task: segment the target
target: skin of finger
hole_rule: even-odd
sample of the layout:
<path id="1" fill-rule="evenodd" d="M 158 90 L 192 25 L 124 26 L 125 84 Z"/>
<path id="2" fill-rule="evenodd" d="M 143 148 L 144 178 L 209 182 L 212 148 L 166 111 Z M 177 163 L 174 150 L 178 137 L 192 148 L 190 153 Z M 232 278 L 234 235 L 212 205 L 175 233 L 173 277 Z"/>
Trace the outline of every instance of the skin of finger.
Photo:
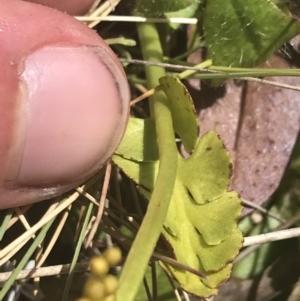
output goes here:
<path id="1" fill-rule="evenodd" d="M 17 161 L 22 159 L 17 155 L 18 143 L 22 143 L 22 132 L 15 129 L 22 128 L 23 121 L 19 108 L 27 105 L 22 102 L 22 85 L 20 85 L 20 75 L 22 72 L 22 61 L 30 54 L 38 49 L 48 45 L 63 43 L 78 45 L 86 45 L 98 47 L 105 47 L 103 60 L 107 60 L 107 56 L 116 63 L 117 68 L 124 74 L 121 66 L 112 51 L 107 48 L 105 42 L 93 31 L 71 17 L 55 10 L 38 5 L 20 1 L 11 0 L 7 2 L 0 2 L 0 62 L 2 70 L 0 73 L 0 138 L 1 145 L 0 150 L 0 164 L 1 168 L 0 177 L 0 208 L 7 207 L 5 204 L 6 199 L 3 195 L 3 186 L 14 179 L 7 178 L 8 170 L 8 163 L 13 160 Z M 20 199 L 35 199 L 36 195 L 36 191 L 28 191 L 24 193 L 21 191 L 15 191 L 9 196 L 13 201 L 10 206 L 20 204 Z M 64 188 L 64 192 L 67 188 L 72 188 L 72 186 Z M 57 194 L 61 194 L 58 189 Z"/>
<path id="2" fill-rule="evenodd" d="M 57 9 L 63 12 L 66 12 L 71 15 L 83 15 L 87 13 L 91 8 L 95 1 L 96 0 L 24 0 L 26 1 L 43 5 Z"/>

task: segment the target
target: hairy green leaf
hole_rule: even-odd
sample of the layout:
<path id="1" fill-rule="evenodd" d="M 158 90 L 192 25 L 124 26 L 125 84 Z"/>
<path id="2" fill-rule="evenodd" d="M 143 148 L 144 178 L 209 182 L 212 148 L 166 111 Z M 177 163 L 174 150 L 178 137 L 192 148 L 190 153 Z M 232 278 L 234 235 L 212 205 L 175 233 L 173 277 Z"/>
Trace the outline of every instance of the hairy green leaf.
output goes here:
<path id="1" fill-rule="evenodd" d="M 175 12 L 186 8 L 191 5 L 196 1 L 194 0 L 157 0 L 153 1 L 145 0 L 137 0 L 135 8 L 136 8 L 136 12 L 143 15 L 150 16 L 163 15 L 164 13 L 171 12 Z"/>
<path id="2" fill-rule="evenodd" d="M 252 67 L 266 61 L 281 45 L 289 40 L 300 32 L 300 22 L 287 15 L 278 8 L 275 4 L 270 1 L 264 0 L 209 0 L 206 7 L 203 26 L 208 53 L 208 58 L 212 58 L 214 65 L 242 67 Z"/>

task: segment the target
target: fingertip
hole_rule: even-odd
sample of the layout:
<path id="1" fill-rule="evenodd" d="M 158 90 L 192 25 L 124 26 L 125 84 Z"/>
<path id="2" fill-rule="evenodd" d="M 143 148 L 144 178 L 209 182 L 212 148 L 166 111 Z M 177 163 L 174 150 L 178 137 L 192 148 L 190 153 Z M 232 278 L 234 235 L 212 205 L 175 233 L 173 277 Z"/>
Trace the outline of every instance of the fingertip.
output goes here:
<path id="1" fill-rule="evenodd" d="M 73 1 L 67 0 L 22 0 L 25 1 L 35 3 L 47 6 L 67 13 L 71 15 L 83 15 L 87 13 L 92 7 L 93 5 L 97 0 L 71 0 Z"/>
<path id="2" fill-rule="evenodd" d="M 107 161 L 120 139 L 123 129 L 119 124 L 125 124 L 128 99 L 123 102 L 121 93 L 116 83 L 127 86 L 126 81 L 122 74 L 101 60 L 97 53 L 98 48 L 82 47 L 76 47 L 64 44 L 47 46 L 29 55 L 25 61 L 25 70 L 21 77 L 26 82 L 28 89 L 28 113 L 27 130 L 21 167 L 17 177 L 17 184 L 23 186 L 40 187 L 60 185 L 84 179 L 96 171 Z"/>
<path id="3" fill-rule="evenodd" d="M 34 4 L 12 0 L 4 3 L 0 1 L 0 62 L 2 67 L 0 71 L 1 84 L 0 91 L 0 162 L 2 167 L 0 174 L 0 209 L 31 203 L 59 195 L 77 186 L 97 171 L 109 158 L 120 141 L 125 130 L 129 112 L 130 93 L 125 74 L 116 56 L 97 34 L 73 18 L 58 11 Z"/>

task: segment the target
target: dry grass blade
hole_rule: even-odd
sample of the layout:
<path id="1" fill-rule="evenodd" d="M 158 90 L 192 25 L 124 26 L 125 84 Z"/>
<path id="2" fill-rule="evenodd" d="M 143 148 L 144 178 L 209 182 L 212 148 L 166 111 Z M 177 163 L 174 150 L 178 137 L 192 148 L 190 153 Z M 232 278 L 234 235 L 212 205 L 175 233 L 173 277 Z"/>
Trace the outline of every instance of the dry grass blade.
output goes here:
<path id="1" fill-rule="evenodd" d="M 119 4 L 121 0 L 107 0 L 92 12 L 86 17 L 75 17 L 79 20 L 85 22 L 87 22 L 87 25 L 91 28 L 95 27 L 95 26 L 101 22 L 101 19 L 99 18 L 107 17 L 113 10 L 114 12 L 115 7 Z"/>
<path id="2" fill-rule="evenodd" d="M 108 163 L 106 169 L 103 185 L 103 186 L 100 198 L 98 210 L 96 218 L 90 231 L 85 244 L 85 248 L 87 248 L 90 244 L 98 228 L 104 209 L 107 193 L 109 187 L 109 183 L 111 174 L 111 170 L 112 168 L 111 163 Z"/>
<path id="3" fill-rule="evenodd" d="M 110 2 L 112 11 L 116 10 L 115 9 L 115 4 L 114 0 L 109 0 Z"/>
<path id="4" fill-rule="evenodd" d="M 120 61 L 126 63 L 135 64 L 139 64 L 147 66 L 156 66 L 163 67 L 168 69 L 181 71 L 188 70 L 189 70 L 201 73 L 201 72 L 208 73 L 220 74 L 224 74 L 224 78 L 226 74 L 227 73 L 214 70 L 207 69 L 190 66 L 188 66 L 166 63 L 152 62 L 148 61 L 133 59 L 125 59 L 121 58 Z M 300 91 L 300 87 L 297 86 L 280 83 L 273 81 L 251 77 L 241 77 L 237 74 L 236 76 L 230 78 L 235 78 L 241 80 L 252 82 L 256 82 L 262 84 L 283 88 L 296 91 Z M 143 99 L 137 98 L 139 100 L 135 100 L 131 102 L 131 105 Z M 153 93 L 153 89 L 148 91 L 149 92 Z"/>
<path id="5" fill-rule="evenodd" d="M 12 258 L 32 237 L 32 235 L 28 235 L 22 239 L 21 240 L 19 236 L 20 242 L 14 247 L 12 247 L 10 246 L 16 242 L 14 240 L 13 242 L 1 251 L 3 251 L 3 255 L 0 258 L 0 266 Z M 41 221 L 42 219 L 53 211 L 57 205 L 57 203 L 55 203 L 50 206 L 45 214 L 44 214 L 40 220 Z M 24 234 L 31 231 L 32 228 L 29 228 Z M 4 250 L 8 249 L 8 252 L 6 253 L 5 254 Z M 37 231 L 33 232 L 34 233 Z"/>
<path id="6" fill-rule="evenodd" d="M 98 202 L 97 201 L 94 197 L 84 190 L 83 189 L 82 187 L 79 187 L 75 189 L 77 190 L 77 191 L 86 198 L 90 201 L 97 206 L 99 206 Z"/>
<path id="7" fill-rule="evenodd" d="M 24 207 L 19 207 L 19 212 L 23 215 L 30 209 L 32 205 L 30 204 L 31 205 L 22 206 Z M 6 229 L 8 229 L 14 225 L 19 219 L 20 218 L 16 215 L 17 216 L 12 217 L 8 225 L 8 228 Z"/>
<path id="8" fill-rule="evenodd" d="M 258 244 L 254 244 L 256 245 L 252 245 L 247 248 L 239 253 L 239 255 L 235 258 L 234 263 L 238 263 L 239 262 L 253 252 L 260 248 L 260 245 Z M 281 230 L 287 229 L 294 225 L 296 222 L 300 220 L 300 213 L 298 213 L 292 218 L 288 220 L 282 224 L 277 227 L 273 232 L 275 232 Z"/>
<path id="9" fill-rule="evenodd" d="M 144 85 L 140 84 L 134 84 L 135 88 L 141 92 L 142 94 L 143 92 L 143 94 L 148 92 L 148 90 Z"/>
<path id="10" fill-rule="evenodd" d="M 102 15 L 96 16 L 98 15 L 90 15 L 88 16 L 76 16 L 77 19 L 84 22 L 92 21 L 96 21 L 101 22 L 101 21 L 112 22 L 128 22 L 141 23 L 145 22 L 154 23 L 162 23 L 166 24 L 170 23 L 177 24 L 187 24 L 196 25 L 197 23 L 197 19 L 195 18 L 175 18 L 177 17 L 171 18 L 149 18 L 138 16 L 121 16 L 109 15 L 111 16 Z"/>
<path id="11" fill-rule="evenodd" d="M 62 216 L 60 221 L 47 247 L 41 255 L 37 260 L 36 266 L 37 268 L 41 267 L 43 263 L 44 263 L 52 249 L 58 238 L 64 226 L 70 211 L 71 207 L 72 206 L 69 206 Z"/>
<path id="12" fill-rule="evenodd" d="M 289 229 L 267 233 L 254 236 L 246 237 L 244 239 L 243 247 L 244 247 L 256 244 L 260 244 L 274 241 L 287 239 L 300 236 L 300 226 L 296 228 Z"/>
<path id="13" fill-rule="evenodd" d="M 17 280 L 28 279 L 38 277 L 44 277 L 55 276 L 69 273 L 71 266 L 71 264 L 64 264 L 62 265 L 58 265 L 46 267 L 43 267 L 35 268 L 31 270 L 24 270 L 20 272 L 16 279 Z M 74 271 L 75 272 L 81 272 L 88 271 L 89 269 L 89 262 L 83 262 L 76 264 Z M 6 282 L 9 278 L 11 276 L 12 272 L 3 272 L 5 273 L 0 273 L 0 282 Z"/>
<path id="14" fill-rule="evenodd" d="M 184 291 L 182 291 L 183 296 L 185 301 L 190 301 L 189 295 Z"/>
<path id="15" fill-rule="evenodd" d="M 75 192 L 57 207 L 49 214 L 48 214 L 37 223 L 33 226 L 27 231 L 20 236 L 9 245 L 0 251 L 0 264 L 1 266 L 4 256 L 6 255 L 10 252 L 17 248 L 23 241 L 29 238 L 37 231 L 47 223 L 67 208 L 78 198 L 80 194 L 79 192 Z M 99 173 L 89 180 L 86 184 L 82 186 L 82 189 L 86 189 L 96 182 L 98 179 L 100 175 L 100 173 Z"/>
<path id="16" fill-rule="evenodd" d="M 267 215 L 283 223 L 286 221 L 279 216 L 278 216 L 267 210 L 261 206 L 256 204 L 256 203 L 248 201 L 249 200 L 242 199 L 242 204 L 257 210 L 262 213 Z"/>
<path id="17" fill-rule="evenodd" d="M 130 105 L 132 106 L 133 105 L 151 96 L 155 93 L 161 90 L 161 87 L 159 86 L 153 89 L 151 89 L 144 93 L 140 96 L 131 101 Z"/>
<path id="18" fill-rule="evenodd" d="M 16 206 L 15 211 L 18 218 L 21 222 L 26 230 L 29 230 L 31 228 L 30 225 L 27 220 L 23 213 L 18 206 L 17 208 Z M 35 235 L 32 235 L 33 240 L 35 237 Z"/>

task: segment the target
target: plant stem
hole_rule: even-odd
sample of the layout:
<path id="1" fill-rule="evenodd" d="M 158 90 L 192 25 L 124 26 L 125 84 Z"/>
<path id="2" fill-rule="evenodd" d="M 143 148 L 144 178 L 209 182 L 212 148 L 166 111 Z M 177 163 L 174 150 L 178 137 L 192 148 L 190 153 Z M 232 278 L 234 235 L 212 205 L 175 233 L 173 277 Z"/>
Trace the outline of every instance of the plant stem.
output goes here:
<path id="1" fill-rule="evenodd" d="M 48 222 L 42 229 L 35 239 L 31 246 L 29 248 L 26 253 L 21 260 L 18 265 L 14 270 L 9 278 L 5 283 L 4 287 L 1 289 L 0 294 L 0 300 L 3 300 L 4 297 L 11 287 L 16 279 L 18 275 L 25 266 L 36 249 L 41 242 L 44 238 L 53 222 L 55 218 L 54 218 Z"/>
<path id="2" fill-rule="evenodd" d="M 248 246 L 250 246 L 256 244 L 260 244 L 268 242 L 276 241 L 300 236 L 300 226 L 296 228 L 289 229 L 278 231 L 276 231 L 258 235 L 246 237 L 244 239 L 243 247 Z"/>
<path id="3" fill-rule="evenodd" d="M 86 230 L 88 226 L 88 224 L 91 218 L 92 212 L 94 205 L 92 202 L 90 202 L 87 210 L 85 216 L 78 241 L 76 245 L 75 251 L 70 268 L 70 270 L 64 290 L 63 294 L 62 301 L 64 301 L 68 300 L 70 288 L 71 288 L 73 278 L 75 271 L 76 264 L 78 260 L 80 253 L 81 248 L 83 244 L 83 241 L 85 237 Z"/>
<path id="4" fill-rule="evenodd" d="M 133 301 L 140 286 L 150 258 L 160 235 L 165 220 L 175 184 L 178 156 L 176 146 L 169 100 L 163 92 L 159 91 L 153 95 L 150 101 L 152 117 L 154 116 L 157 135 L 160 158 L 159 170 L 154 189 L 143 221 L 131 248 L 120 277 L 120 286 L 116 296 L 116 301 Z M 143 55 L 145 60 L 156 61 L 162 62 L 163 54 L 157 30 L 154 24 L 138 24 L 138 29 Z M 147 81 L 149 90 L 159 84 L 159 78 L 165 75 L 165 68 L 154 66 L 147 66 L 146 71 Z"/>
<path id="5" fill-rule="evenodd" d="M 8 209 L 10 210 L 7 210 L 3 221 L 0 227 L 0 240 L 1 242 L 4 235 L 10 220 L 13 214 L 13 209 Z"/>

